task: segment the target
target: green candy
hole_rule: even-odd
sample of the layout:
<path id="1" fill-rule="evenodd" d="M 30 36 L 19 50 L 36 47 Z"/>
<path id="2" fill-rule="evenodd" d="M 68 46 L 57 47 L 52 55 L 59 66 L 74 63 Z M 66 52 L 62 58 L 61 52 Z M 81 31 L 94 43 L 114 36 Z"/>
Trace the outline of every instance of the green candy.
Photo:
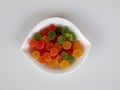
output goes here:
<path id="1" fill-rule="evenodd" d="M 69 55 L 66 57 L 66 61 L 67 59 L 71 64 L 74 60 L 74 58 L 70 55 Z"/>
<path id="2" fill-rule="evenodd" d="M 49 30 L 48 35 L 49 40 L 53 40 L 54 39 L 56 35 L 55 31 L 50 31 Z"/>
<path id="3" fill-rule="evenodd" d="M 64 50 L 61 54 L 61 57 L 65 59 L 67 59 L 68 55 Z"/>
<path id="4" fill-rule="evenodd" d="M 55 30 L 56 34 L 60 34 L 61 36 L 62 32 L 62 27 L 57 27 L 56 32 Z"/>
<path id="5" fill-rule="evenodd" d="M 40 40 L 41 38 L 41 34 L 39 33 L 35 33 L 33 36 L 34 39 L 36 40 Z"/>
<path id="6" fill-rule="evenodd" d="M 58 37 L 57 41 L 59 44 L 63 44 L 65 40 L 65 37 L 61 35 L 61 36 Z"/>
<path id="7" fill-rule="evenodd" d="M 67 26 L 63 26 L 62 29 L 62 35 L 66 35 L 65 34 L 70 32 L 70 30 Z"/>
<path id="8" fill-rule="evenodd" d="M 76 36 L 73 32 L 69 34 L 69 40 L 72 41 L 76 40 Z"/>

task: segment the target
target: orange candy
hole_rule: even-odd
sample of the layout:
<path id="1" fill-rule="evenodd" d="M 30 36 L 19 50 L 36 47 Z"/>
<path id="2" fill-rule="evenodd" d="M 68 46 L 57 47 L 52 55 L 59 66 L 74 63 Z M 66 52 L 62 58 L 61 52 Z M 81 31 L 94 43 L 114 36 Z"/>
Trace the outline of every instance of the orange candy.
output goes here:
<path id="1" fill-rule="evenodd" d="M 36 42 L 38 42 L 34 39 L 31 39 L 29 42 L 30 47 L 35 47 L 36 46 Z"/>
<path id="2" fill-rule="evenodd" d="M 73 44 L 73 49 L 83 49 L 83 47 L 81 43 L 79 42 L 81 41 L 74 41 Z"/>
<path id="3" fill-rule="evenodd" d="M 40 55 L 39 51 L 33 51 L 32 53 L 32 57 L 36 59 L 37 59 L 41 56 Z"/>
<path id="4" fill-rule="evenodd" d="M 81 50 L 75 49 L 73 52 L 72 56 L 76 58 L 80 57 L 82 55 L 83 51 Z"/>
<path id="5" fill-rule="evenodd" d="M 39 58 L 39 62 L 43 64 L 46 63 L 46 62 L 43 56 L 40 56 Z"/>
<path id="6" fill-rule="evenodd" d="M 43 43 L 48 43 L 49 41 L 48 36 L 44 35 L 45 36 L 41 37 L 41 41 L 45 42 Z"/>
<path id="7" fill-rule="evenodd" d="M 57 55 L 58 54 L 58 50 L 55 48 L 51 48 L 50 51 L 51 56 L 53 56 L 53 57 Z"/>
<path id="8" fill-rule="evenodd" d="M 63 48 L 67 50 L 71 48 L 72 44 L 70 41 L 65 41 L 62 45 Z"/>
<path id="9" fill-rule="evenodd" d="M 62 60 L 60 63 L 60 68 L 64 69 L 68 67 L 69 67 L 69 62 L 66 60 Z"/>
<path id="10" fill-rule="evenodd" d="M 48 66 L 49 66 L 53 68 L 57 67 L 58 65 L 58 60 L 52 60 L 48 62 Z"/>
<path id="11" fill-rule="evenodd" d="M 46 44 L 46 50 L 50 51 L 50 49 L 54 47 L 54 44 L 49 42 L 49 43 Z"/>
<path id="12" fill-rule="evenodd" d="M 60 51 L 61 51 L 62 47 L 59 43 L 55 43 L 55 48 L 59 49 L 57 50 Z"/>
<path id="13" fill-rule="evenodd" d="M 51 54 L 47 52 L 46 51 L 43 55 L 43 56 L 45 60 L 46 62 L 47 60 L 47 62 L 51 60 Z"/>

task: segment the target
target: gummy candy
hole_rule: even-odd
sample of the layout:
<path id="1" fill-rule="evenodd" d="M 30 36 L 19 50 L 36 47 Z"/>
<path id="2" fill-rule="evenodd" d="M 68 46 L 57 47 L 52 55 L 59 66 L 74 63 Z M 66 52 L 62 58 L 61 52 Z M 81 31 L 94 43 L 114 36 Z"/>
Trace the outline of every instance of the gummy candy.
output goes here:
<path id="1" fill-rule="evenodd" d="M 56 56 L 58 54 L 58 50 L 55 48 L 51 48 L 50 51 L 51 56 Z"/>
<path id="2" fill-rule="evenodd" d="M 59 68 L 65 69 L 66 68 L 70 65 L 68 61 L 66 60 L 62 60 L 59 65 L 61 67 Z"/>
<path id="3" fill-rule="evenodd" d="M 57 43 L 55 43 L 55 48 L 59 49 L 57 50 L 60 51 L 61 51 L 62 47 L 61 44 Z"/>
<path id="4" fill-rule="evenodd" d="M 43 56 L 45 60 L 46 62 L 47 60 L 47 62 L 51 60 L 51 54 L 47 52 L 46 51 L 43 55 Z"/>
<path id="5" fill-rule="evenodd" d="M 65 34 L 70 32 L 69 28 L 67 26 L 63 26 L 62 29 L 62 35 L 66 35 Z"/>
<path id="6" fill-rule="evenodd" d="M 74 41 L 73 44 L 73 49 L 83 49 L 82 44 L 81 45 L 80 41 Z"/>
<path id="7" fill-rule="evenodd" d="M 33 37 L 35 40 L 40 40 L 41 36 L 40 33 L 35 33 Z"/>
<path id="8" fill-rule="evenodd" d="M 68 63 L 72 63 L 74 60 L 73 56 L 69 55 L 68 55 L 66 59 L 68 61 L 70 62 Z"/>
<path id="9" fill-rule="evenodd" d="M 67 59 L 68 54 L 64 51 L 62 51 L 61 56 L 63 59 Z"/>
<path id="10" fill-rule="evenodd" d="M 32 53 L 32 57 L 37 59 L 41 56 L 40 55 L 39 51 L 33 51 Z"/>
<path id="11" fill-rule="evenodd" d="M 58 60 L 52 60 L 48 62 L 48 66 L 52 67 L 53 68 L 58 66 Z"/>
<path id="12" fill-rule="evenodd" d="M 29 42 L 29 46 L 32 47 L 36 47 L 36 42 L 38 42 L 34 39 L 31 39 Z"/>
<path id="13" fill-rule="evenodd" d="M 48 30 L 52 30 L 55 31 L 56 30 L 56 26 L 53 24 L 51 24 L 48 28 Z"/>
<path id="14" fill-rule="evenodd" d="M 56 34 L 57 34 L 61 35 L 62 33 L 62 27 L 57 27 L 56 32 L 55 30 Z"/>
<path id="15" fill-rule="evenodd" d="M 46 44 L 46 50 L 50 51 L 51 48 L 54 48 L 54 44 L 49 42 Z"/>
<path id="16" fill-rule="evenodd" d="M 61 36 L 58 37 L 57 41 L 59 44 L 63 44 L 65 40 L 65 37 L 61 35 Z"/>
<path id="17" fill-rule="evenodd" d="M 55 31 L 50 31 L 49 30 L 48 35 L 49 40 L 53 40 L 54 39 L 56 35 Z"/>
<path id="18" fill-rule="evenodd" d="M 72 55 L 73 51 L 73 48 L 69 48 L 71 49 L 65 50 L 68 54 Z"/>
<path id="19" fill-rule="evenodd" d="M 48 35 L 48 31 L 49 32 L 48 28 L 45 28 L 41 30 L 40 33 L 42 36 L 47 35 Z"/>
<path id="20" fill-rule="evenodd" d="M 40 56 L 38 60 L 39 62 L 43 64 L 46 63 L 46 62 L 43 56 Z"/>
<path id="21" fill-rule="evenodd" d="M 69 49 L 70 49 L 72 45 L 70 41 L 65 41 L 62 45 L 63 48 L 68 50 Z"/>
<path id="22" fill-rule="evenodd" d="M 43 49 L 44 47 L 44 42 L 40 41 L 37 41 L 36 45 L 37 49 Z"/>
<path id="23" fill-rule="evenodd" d="M 45 42 L 43 43 L 48 43 L 49 41 L 48 36 L 45 35 L 41 37 L 41 41 Z"/>
<path id="24" fill-rule="evenodd" d="M 76 40 L 76 37 L 74 33 L 70 33 L 69 36 L 69 40 L 72 41 Z"/>
<path id="25" fill-rule="evenodd" d="M 73 52 L 72 56 L 76 58 L 80 57 L 82 54 L 83 53 L 82 50 L 75 49 Z"/>

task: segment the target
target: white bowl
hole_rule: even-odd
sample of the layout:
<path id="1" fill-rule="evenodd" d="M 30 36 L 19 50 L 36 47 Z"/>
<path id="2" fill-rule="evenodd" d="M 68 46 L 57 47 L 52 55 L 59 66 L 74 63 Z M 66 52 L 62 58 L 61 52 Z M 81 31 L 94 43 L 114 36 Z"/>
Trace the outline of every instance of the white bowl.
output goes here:
<path id="1" fill-rule="evenodd" d="M 39 23 L 33 28 L 25 39 L 21 48 L 22 53 L 30 59 L 35 66 L 37 66 L 40 71 L 46 72 L 53 75 L 62 75 L 67 74 L 71 72 L 72 72 L 77 69 L 84 63 L 86 58 L 88 55 L 91 48 L 91 44 L 80 31 L 73 23 L 63 18 L 55 17 L 51 17 L 53 18 L 49 18 Z M 68 68 L 63 70 L 61 69 L 53 69 L 49 68 L 46 66 L 39 63 L 38 61 L 31 57 L 31 56 L 28 50 L 29 46 L 28 44 L 28 40 L 32 37 L 33 33 L 40 31 L 41 29 L 51 24 L 61 25 L 65 25 L 69 27 L 76 35 L 78 40 L 82 42 L 80 43 L 82 43 L 84 48 L 84 52 L 82 56 L 80 58 L 76 59 L 74 63 L 69 67 Z"/>

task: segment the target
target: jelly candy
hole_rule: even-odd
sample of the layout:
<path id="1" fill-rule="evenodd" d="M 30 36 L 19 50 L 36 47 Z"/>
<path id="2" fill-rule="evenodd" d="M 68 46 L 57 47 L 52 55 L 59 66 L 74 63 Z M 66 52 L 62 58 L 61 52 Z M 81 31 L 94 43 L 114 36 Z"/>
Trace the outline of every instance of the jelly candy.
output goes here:
<path id="1" fill-rule="evenodd" d="M 58 60 L 52 60 L 48 62 L 48 66 L 52 67 L 53 68 L 58 66 Z"/>
<path id="2" fill-rule="evenodd" d="M 61 56 L 63 59 L 67 59 L 68 54 L 64 51 L 62 51 Z"/>
<path id="3" fill-rule="evenodd" d="M 57 34 L 61 35 L 62 33 L 62 27 L 57 27 L 56 32 L 55 30 L 56 34 Z"/>
<path id="4" fill-rule="evenodd" d="M 35 40 L 40 40 L 41 36 L 40 33 L 35 33 L 33 37 Z"/>
<path id="5" fill-rule="evenodd" d="M 48 30 L 52 30 L 55 31 L 56 30 L 56 26 L 53 24 L 51 24 L 48 28 Z"/>
<path id="6" fill-rule="evenodd" d="M 60 65 L 60 68 L 64 69 L 68 67 L 69 66 L 69 62 L 67 60 L 63 60 L 61 61 L 59 67 Z"/>
<path id="7" fill-rule="evenodd" d="M 51 61 L 51 54 L 47 52 L 46 51 L 43 55 L 43 56 L 46 62 L 47 60 L 47 62 L 50 61 Z"/>
<path id="8" fill-rule="evenodd" d="M 45 42 L 43 43 L 48 43 L 49 41 L 48 36 L 44 35 L 45 36 L 41 37 L 41 41 Z"/>
<path id="9" fill-rule="evenodd" d="M 39 62 L 43 64 L 46 63 L 46 62 L 43 56 L 40 56 L 38 60 L 39 60 Z"/>
<path id="10" fill-rule="evenodd" d="M 47 51 L 45 46 L 45 44 L 43 49 L 39 49 L 40 54 L 42 55 Z"/>
<path id="11" fill-rule="evenodd" d="M 48 35 L 48 31 L 49 32 L 48 28 L 45 28 L 41 30 L 40 33 L 42 36 L 47 35 Z"/>
<path id="12" fill-rule="evenodd" d="M 72 56 L 76 58 L 81 56 L 83 52 L 82 51 L 82 50 L 75 49 L 73 52 Z"/>
<path id="13" fill-rule="evenodd" d="M 57 41 L 59 44 L 63 44 L 65 40 L 65 37 L 61 35 L 61 36 L 58 37 Z"/>
<path id="14" fill-rule="evenodd" d="M 40 55 L 39 51 L 33 51 L 32 53 L 32 57 L 37 59 L 41 56 Z"/>
<path id="15" fill-rule="evenodd" d="M 54 39 L 56 35 L 55 31 L 50 31 L 49 30 L 48 35 L 49 40 L 53 40 Z"/>
<path id="16" fill-rule="evenodd" d="M 61 51 L 62 47 L 61 44 L 57 43 L 55 43 L 55 48 L 59 49 L 57 50 L 60 51 Z"/>
<path id="17" fill-rule="evenodd" d="M 50 51 L 51 48 L 54 48 L 54 44 L 49 42 L 46 44 L 46 50 Z"/>
<path id="18" fill-rule="evenodd" d="M 81 45 L 80 41 L 74 41 L 73 44 L 73 49 L 83 49 L 82 44 Z"/>
<path id="19" fill-rule="evenodd" d="M 68 63 L 72 63 L 74 60 L 73 56 L 69 55 L 68 55 L 66 59 L 68 61 L 70 62 Z"/>
<path id="20" fill-rule="evenodd" d="M 72 41 L 76 40 L 76 36 L 73 32 L 69 34 L 69 40 Z"/>
<path id="21" fill-rule="evenodd" d="M 58 54 L 58 50 L 55 48 L 51 48 L 50 51 L 51 56 L 56 56 Z"/>
<path id="22" fill-rule="evenodd" d="M 29 46 L 32 47 L 36 47 L 36 42 L 38 42 L 34 39 L 31 39 L 29 42 Z"/>
<path id="23" fill-rule="evenodd" d="M 69 54 L 71 55 L 73 52 L 73 48 L 71 48 L 67 50 L 64 50 Z"/>
<path id="24" fill-rule="evenodd" d="M 62 35 L 66 35 L 65 34 L 70 32 L 69 28 L 67 26 L 63 26 L 62 29 Z"/>
<path id="25" fill-rule="evenodd" d="M 44 47 L 44 42 L 40 41 L 37 41 L 36 45 L 37 49 L 43 49 Z"/>
<path id="26" fill-rule="evenodd" d="M 68 50 L 69 49 L 70 49 L 72 45 L 70 41 L 65 41 L 62 45 L 63 48 Z"/>

